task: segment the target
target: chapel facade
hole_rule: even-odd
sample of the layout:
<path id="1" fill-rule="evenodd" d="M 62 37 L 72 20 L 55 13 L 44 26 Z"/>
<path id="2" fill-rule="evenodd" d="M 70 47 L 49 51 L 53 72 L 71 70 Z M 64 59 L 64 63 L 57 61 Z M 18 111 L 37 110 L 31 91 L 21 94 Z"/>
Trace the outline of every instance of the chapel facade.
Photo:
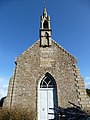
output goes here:
<path id="1" fill-rule="evenodd" d="M 38 120 L 43 120 L 54 119 L 54 114 L 56 111 L 55 109 L 59 106 L 63 108 L 71 107 L 71 103 L 81 107 L 83 109 L 89 108 L 90 104 L 89 99 L 86 93 L 84 82 L 84 81 L 80 74 L 80 71 L 76 64 L 78 60 L 74 57 L 57 43 L 51 38 L 52 30 L 50 24 L 50 16 L 47 15 L 46 7 L 44 7 L 43 15 L 41 16 L 40 23 L 40 39 L 30 47 L 26 50 L 18 57 L 17 58 L 15 62 L 16 66 L 13 75 L 10 80 L 8 89 L 8 93 L 4 103 L 4 106 L 6 106 L 11 109 L 15 106 L 19 106 L 24 107 L 28 109 L 32 108 L 36 111 Z M 50 113 L 52 114 L 47 114 Z"/>

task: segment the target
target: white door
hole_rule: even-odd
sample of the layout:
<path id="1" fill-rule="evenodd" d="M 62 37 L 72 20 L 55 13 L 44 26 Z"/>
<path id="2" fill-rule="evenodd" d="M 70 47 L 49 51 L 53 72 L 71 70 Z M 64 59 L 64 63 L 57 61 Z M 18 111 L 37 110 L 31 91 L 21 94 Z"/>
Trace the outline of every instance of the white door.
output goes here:
<path id="1" fill-rule="evenodd" d="M 54 88 L 40 88 L 39 91 L 38 107 L 38 120 L 45 120 L 54 119 L 54 99 L 53 95 L 54 91 Z"/>
<path id="2" fill-rule="evenodd" d="M 54 116 L 55 112 L 55 108 L 54 105 L 55 107 L 57 102 L 56 97 L 56 84 L 54 78 L 48 73 L 46 73 L 44 77 L 41 81 L 39 85 L 38 92 L 38 120 L 54 120 L 55 114 Z"/>
<path id="3" fill-rule="evenodd" d="M 48 88 L 47 92 L 48 90 L 47 95 L 48 93 L 47 97 L 48 96 L 47 102 L 48 100 L 48 120 L 51 119 L 49 120 L 54 119 L 54 98 L 53 94 L 54 96 L 53 92 L 54 94 L 54 89 L 52 88 Z"/>

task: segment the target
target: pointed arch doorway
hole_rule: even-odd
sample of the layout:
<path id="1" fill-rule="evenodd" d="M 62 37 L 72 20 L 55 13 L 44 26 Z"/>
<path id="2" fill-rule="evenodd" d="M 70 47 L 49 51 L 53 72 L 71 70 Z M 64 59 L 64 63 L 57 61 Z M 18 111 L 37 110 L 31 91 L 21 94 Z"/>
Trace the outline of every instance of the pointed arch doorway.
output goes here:
<path id="1" fill-rule="evenodd" d="M 38 94 L 38 120 L 54 120 L 55 116 L 55 111 L 56 113 L 55 109 L 55 106 L 57 106 L 57 101 L 56 88 L 56 84 L 54 78 L 48 73 L 46 73 L 46 74 L 41 81 L 39 85 Z"/>

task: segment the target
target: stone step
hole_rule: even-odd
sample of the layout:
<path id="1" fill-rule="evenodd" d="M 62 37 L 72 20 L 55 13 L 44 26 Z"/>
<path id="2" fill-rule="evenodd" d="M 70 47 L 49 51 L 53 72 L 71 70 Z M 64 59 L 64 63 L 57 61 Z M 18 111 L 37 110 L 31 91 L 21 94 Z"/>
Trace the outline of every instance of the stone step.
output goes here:
<path id="1" fill-rule="evenodd" d="M 84 88 L 86 86 L 82 83 L 83 84 L 78 83 L 77 84 L 78 88 Z"/>
<path id="2" fill-rule="evenodd" d="M 89 108 L 90 111 L 90 103 L 89 105 L 88 103 L 87 108 Z"/>
<path id="3" fill-rule="evenodd" d="M 85 101 L 80 101 L 81 106 L 82 105 L 86 105 L 87 107 L 87 102 Z"/>
<path id="4" fill-rule="evenodd" d="M 87 99 L 86 95 L 80 94 L 79 93 L 79 98 L 83 98 Z"/>
<path id="5" fill-rule="evenodd" d="M 85 98 L 80 98 L 80 102 L 81 101 L 87 102 L 88 105 L 88 100 Z"/>
<path id="6" fill-rule="evenodd" d="M 79 89 L 76 90 L 81 93 L 85 93 L 86 95 L 86 90 L 83 88 Z"/>
<path id="7" fill-rule="evenodd" d="M 86 96 L 86 93 L 84 92 L 79 92 L 79 95 L 83 95 Z"/>
<path id="8" fill-rule="evenodd" d="M 84 84 L 84 81 L 82 80 L 78 80 L 78 83 L 83 84 Z"/>

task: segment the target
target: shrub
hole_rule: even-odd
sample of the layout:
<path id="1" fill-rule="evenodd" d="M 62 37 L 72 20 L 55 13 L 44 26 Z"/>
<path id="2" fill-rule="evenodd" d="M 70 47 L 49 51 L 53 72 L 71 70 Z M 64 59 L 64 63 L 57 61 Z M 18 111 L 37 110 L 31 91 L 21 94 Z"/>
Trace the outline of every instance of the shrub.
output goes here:
<path id="1" fill-rule="evenodd" d="M 17 108 L 11 109 L 13 110 L 8 110 L 6 107 L 5 109 L 1 109 L 0 112 L 0 120 L 35 120 L 36 119 L 36 115 L 33 109 L 29 110 L 22 108 L 24 109 Z"/>
<path id="2" fill-rule="evenodd" d="M 90 89 L 86 89 L 87 94 L 90 98 Z"/>
<path id="3" fill-rule="evenodd" d="M 9 120 L 10 116 L 10 114 L 8 110 L 6 109 L 0 109 L 0 120 Z"/>

